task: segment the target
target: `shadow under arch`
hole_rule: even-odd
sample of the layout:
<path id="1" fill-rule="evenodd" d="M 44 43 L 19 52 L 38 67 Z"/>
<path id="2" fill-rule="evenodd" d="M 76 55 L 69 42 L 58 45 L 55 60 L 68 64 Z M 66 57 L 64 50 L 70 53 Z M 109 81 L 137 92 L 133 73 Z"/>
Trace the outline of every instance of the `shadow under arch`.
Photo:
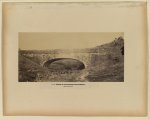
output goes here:
<path id="1" fill-rule="evenodd" d="M 79 60 L 71 58 L 53 58 L 55 59 L 51 59 L 47 61 L 43 64 L 43 67 L 47 67 L 48 69 L 63 70 L 80 70 L 85 69 L 85 66 L 83 62 Z"/>

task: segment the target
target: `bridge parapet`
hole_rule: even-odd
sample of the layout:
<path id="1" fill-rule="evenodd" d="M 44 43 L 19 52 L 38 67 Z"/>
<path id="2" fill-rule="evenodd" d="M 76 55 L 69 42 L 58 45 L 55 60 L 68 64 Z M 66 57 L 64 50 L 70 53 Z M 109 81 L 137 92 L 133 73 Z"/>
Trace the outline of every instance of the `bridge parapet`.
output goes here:
<path id="1" fill-rule="evenodd" d="M 59 54 L 24 54 L 25 56 L 33 58 L 37 58 L 39 62 L 39 63 L 42 67 L 46 61 L 47 62 L 49 60 L 57 58 L 69 58 L 76 59 L 84 63 L 86 67 L 87 66 L 91 63 L 91 58 L 93 54 L 91 53 L 61 53 Z"/>

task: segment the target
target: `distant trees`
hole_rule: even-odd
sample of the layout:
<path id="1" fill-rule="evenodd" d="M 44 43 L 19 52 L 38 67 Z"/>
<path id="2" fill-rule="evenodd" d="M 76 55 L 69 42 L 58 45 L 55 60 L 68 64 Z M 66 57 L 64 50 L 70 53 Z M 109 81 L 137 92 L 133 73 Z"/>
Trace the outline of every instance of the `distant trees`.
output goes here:
<path id="1" fill-rule="evenodd" d="M 124 45 L 121 49 L 121 54 L 124 55 Z"/>

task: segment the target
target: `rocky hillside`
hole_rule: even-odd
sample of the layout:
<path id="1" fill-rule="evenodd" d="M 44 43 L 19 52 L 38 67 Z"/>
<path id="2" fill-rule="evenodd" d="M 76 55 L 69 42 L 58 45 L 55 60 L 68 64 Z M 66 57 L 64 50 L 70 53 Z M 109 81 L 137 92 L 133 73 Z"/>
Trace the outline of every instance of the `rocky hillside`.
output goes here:
<path id="1" fill-rule="evenodd" d="M 19 54 L 19 80 L 20 82 L 29 81 L 31 82 L 36 80 L 37 74 L 42 74 L 47 72 L 48 70 L 45 68 L 40 66 L 40 65 L 24 56 Z"/>
<path id="2" fill-rule="evenodd" d="M 87 77 L 89 80 L 93 82 L 93 81 L 97 82 L 98 81 L 124 81 L 124 39 L 122 37 L 118 37 L 120 38 L 114 40 L 113 42 L 99 46 L 98 45 L 95 49 L 97 53 L 98 54 L 93 54 L 91 60 L 91 65 L 89 69 L 89 75 Z"/>

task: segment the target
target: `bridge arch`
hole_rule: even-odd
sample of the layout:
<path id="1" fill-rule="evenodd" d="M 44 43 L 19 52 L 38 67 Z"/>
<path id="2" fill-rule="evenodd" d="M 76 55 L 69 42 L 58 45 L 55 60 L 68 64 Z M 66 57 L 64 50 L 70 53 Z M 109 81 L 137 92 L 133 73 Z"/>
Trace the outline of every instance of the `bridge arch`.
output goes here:
<path id="1" fill-rule="evenodd" d="M 69 58 L 53 58 L 55 59 L 46 60 L 48 61 L 44 62 L 43 67 L 46 67 L 50 69 L 63 70 L 81 70 L 85 68 L 85 64 L 81 61 L 77 59 Z"/>

